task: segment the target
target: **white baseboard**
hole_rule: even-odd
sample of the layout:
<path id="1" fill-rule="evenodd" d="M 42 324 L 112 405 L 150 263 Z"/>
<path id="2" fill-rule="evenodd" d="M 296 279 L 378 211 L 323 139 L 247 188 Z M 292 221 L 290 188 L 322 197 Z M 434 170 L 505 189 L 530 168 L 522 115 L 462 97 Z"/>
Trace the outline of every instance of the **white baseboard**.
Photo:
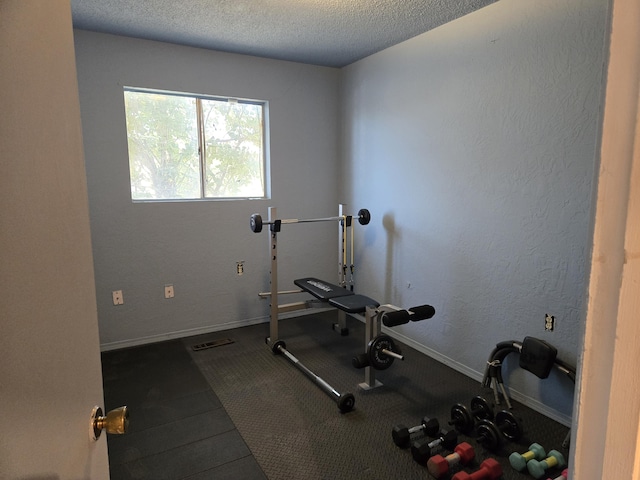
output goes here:
<path id="1" fill-rule="evenodd" d="M 102 352 L 138 346 L 165 341 L 221 331 L 248 326 L 261 323 L 268 321 L 268 317 L 257 317 L 257 318 L 221 324 L 212 325 L 190 329 L 180 330 L 165 333 L 106 343 L 101 344 L 100 348 Z"/>
<path id="2" fill-rule="evenodd" d="M 262 316 L 254 318 L 225 323 L 175 331 L 165 333 L 106 343 L 100 345 L 101 352 L 109 351 L 138 346 L 170 340 L 211 333 L 239 328 L 257 324 L 269 322 L 269 316 Z M 298 311 L 281 314 L 279 320 L 307 315 L 309 315 L 335 309 L 331 308 L 314 308 L 303 311 Z"/>

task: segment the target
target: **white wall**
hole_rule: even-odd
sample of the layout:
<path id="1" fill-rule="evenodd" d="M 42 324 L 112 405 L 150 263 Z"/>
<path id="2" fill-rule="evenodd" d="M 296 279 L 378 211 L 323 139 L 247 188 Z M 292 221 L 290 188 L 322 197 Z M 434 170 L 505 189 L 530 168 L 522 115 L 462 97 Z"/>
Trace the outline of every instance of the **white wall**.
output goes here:
<path id="1" fill-rule="evenodd" d="M 616 0 L 613 4 L 601 146 L 596 209 L 587 317 L 584 327 L 584 338 L 581 350 L 580 388 L 576 396 L 576 411 L 573 433 L 575 447 L 572 451 L 573 478 L 615 478 L 640 479 L 640 388 L 637 373 L 640 368 L 638 352 L 640 297 L 640 160 L 640 3 Z"/>
<path id="2" fill-rule="evenodd" d="M 76 51 L 87 170 L 101 342 L 106 349 L 265 321 L 268 317 L 268 301 L 258 299 L 257 292 L 269 290 L 269 264 L 268 233 L 254 234 L 249 229 L 250 214 L 258 212 L 267 218 L 267 206 L 277 206 L 279 218 L 314 218 L 338 215 L 338 70 L 257 58 L 75 30 Z M 155 203 L 131 203 L 123 96 L 124 85 L 263 100 L 269 101 L 272 189 L 271 200 Z M 293 288 L 293 279 L 306 276 L 336 279 L 336 225 L 313 224 L 285 226 L 279 237 L 281 290 Z M 124 291 L 124 306 L 112 306 L 111 291 Z M 174 284 L 175 299 L 164 300 L 164 284 Z M 236 261 L 244 261 L 244 275 L 236 276 Z"/>
<path id="3" fill-rule="evenodd" d="M 404 306 L 431 302 L 438 313 L 430 321 L 393 329 L 419 348 L 470 375 L 481 377 L 488 355 L 497 342 L 533 336 L 547 340 L 559 349 L 559 357 L 575 365 L 586 304 L 587 269 L 591 244 L 592 196 L 601 94 L 607 2 L 600 0 L 523 1 L 504 0 L 349 66 L 343 71 L 344 186 L 347 202 L 368 205 L 375 219 L 359 242 L 362 259 L 358 282 L 369 296 Z M 566 377 L 554 374 L 544 382 L 514 366 L 517 356 L 505 370 L 505 380 L 519 398 L 569 425 L 572 413 L 573 385 Z M 544 332 L 545 313 L 556 316 L 556 331 Z"/>

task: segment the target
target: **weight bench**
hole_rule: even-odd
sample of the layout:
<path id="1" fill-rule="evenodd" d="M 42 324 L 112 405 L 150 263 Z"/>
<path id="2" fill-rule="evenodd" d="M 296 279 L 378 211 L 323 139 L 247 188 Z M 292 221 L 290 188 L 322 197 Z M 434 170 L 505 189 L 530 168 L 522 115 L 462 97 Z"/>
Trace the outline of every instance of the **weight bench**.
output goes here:
<path id="1" fill-rule="evenodd" d="M 352 314 L 361 314 L 365 313 L 368 306 L 373 306 L 378 307 L 379 303 L 369 297 L 359 294 L 355 294 L 352 290 L 311 277 L 308 277 L 300 279 L 294 280 L 294 284 L 304 291 L 310 294 L 320 301 L 325 302 L 333 307 L 338 309 L 338 323 L 333 326 L 337 330 L 344 336 L 348 335 L 348 329 L 346 326 L 346 317 L 345 313 Z"/>
<path id="2" fill-rule="evenodd" d="M 339 313 L 341 331 L 343 335 L 347 334 L 346 323 L 346 314 L 364 314 L 365 322 L 365 353 L 353 358 L 353 365 L 357 368 L 365 368 L 365 381 L 359 384 L 360 389 L 367 390 L 383 385 L 375 377 L 375 371 L 389 368 L 395 359 L 403 360 L 404 358 L 390 336 L 381 334 L 381 323 L 388 327 L 393 327 L 415 321 L 431 318 L 435 313 L 435 309 L 429 305 L 423 305 L 406 310 L 390 305 L 380 306 L 379 302 L 367 296 L 356 294 L 351 290 L 311 277 L 294 280 L 294 284 L 304 291 L 309 293 L 321 302 L 325 302 L 338 309 Z"/>

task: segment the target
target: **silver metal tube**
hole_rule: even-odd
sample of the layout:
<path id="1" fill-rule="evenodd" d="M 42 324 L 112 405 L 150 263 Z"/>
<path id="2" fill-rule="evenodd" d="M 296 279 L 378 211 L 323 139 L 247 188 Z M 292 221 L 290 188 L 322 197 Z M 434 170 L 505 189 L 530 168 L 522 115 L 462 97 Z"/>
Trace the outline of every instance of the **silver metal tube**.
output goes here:
<path id="1" fill-rule="evenodd" d="M 280 295 L 293 294 L 297 293 L 301 293 L 305 292 L 301 289 L 298 289 L 294 290 L 290 290 L 278 291 L 277 294 Z M 262 292 L 258 293 L 258 297 L 265 298 L 269 297 L 273 294 L 270 292 Z"/>
<path id="2" fill-rule="evenodd" d="M 382 349 L 381 352 L 386 355 L 400 360 L 404 360 L 404 356 L 392 351 L 386 349 Z"/>
<path id="3" fill-rule="evenodd" d="M 284 354 L 289 361 L 317 384 L 324 391 L 331 396 L 335 397 L 334 400 L 338 401 L 341 397 L 341 394 L 337 391 L 330 385 L 320 377 L 314 373 L 305 366 L 292 354 L 287 350 L 284 347 L 280 346 L 279 349 L 282 354 Z"/>

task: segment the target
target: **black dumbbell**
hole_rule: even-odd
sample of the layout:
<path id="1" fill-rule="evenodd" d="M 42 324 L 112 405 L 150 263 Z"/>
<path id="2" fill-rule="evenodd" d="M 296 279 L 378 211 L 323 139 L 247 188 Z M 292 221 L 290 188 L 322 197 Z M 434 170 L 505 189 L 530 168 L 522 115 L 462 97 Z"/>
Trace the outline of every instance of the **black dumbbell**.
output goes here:
<path id="1" fill-rule="evenodd" d="M 440 427 L 438 419 L 434 418 L 424 417 L 420 425 L 409 428 L 401 424 L 394 426 L 392 430 L 392 437 L 394 442 L 398 447 L 403 448 L 409 447 L 412 434 L 424 431 L 426 435 L 433 438 L 439 433 Z"/>
<path id="2" fill-rule="evenodd" d="M 476 426 L 477 442 L 490 450 L 495 450 L 502 443 L 503 439 L 507 439 L 511 441 L 517 441 L 522 435 L 522 427 L 513 414 L 508 411 L 505 410 L 498 412 L 495 418 L 495 422 L 487 419 L 480 420 Z"/>
<path id="3" fill-rule="evenodd" d="M 471 408 L 470 410 L 462 404 L 455 404 L 451 409 L 451 419 L 448 423 L 460 432 L 467 433 L 471 431 L 477 421 L 484 419 L 492 419 L 494 414 L 492 408 L 487 401 L 487 400 L 480 396 L 475 396 L 470 403 Z"/>
<path id="4" fill-rule="evenodd" d="M 454 429 L 449 431 L 441 431 L 435 439 L 429 442 L 427 439 L 421 439 L 414 442 L 411 447 L 411 452 L 414 460 L 422 465 L 426 466 L 429 459 L 433 454 L 433 449 L 440 446 L 446 449 L 451 450 L 458 444 L 458 434 Z"/>

